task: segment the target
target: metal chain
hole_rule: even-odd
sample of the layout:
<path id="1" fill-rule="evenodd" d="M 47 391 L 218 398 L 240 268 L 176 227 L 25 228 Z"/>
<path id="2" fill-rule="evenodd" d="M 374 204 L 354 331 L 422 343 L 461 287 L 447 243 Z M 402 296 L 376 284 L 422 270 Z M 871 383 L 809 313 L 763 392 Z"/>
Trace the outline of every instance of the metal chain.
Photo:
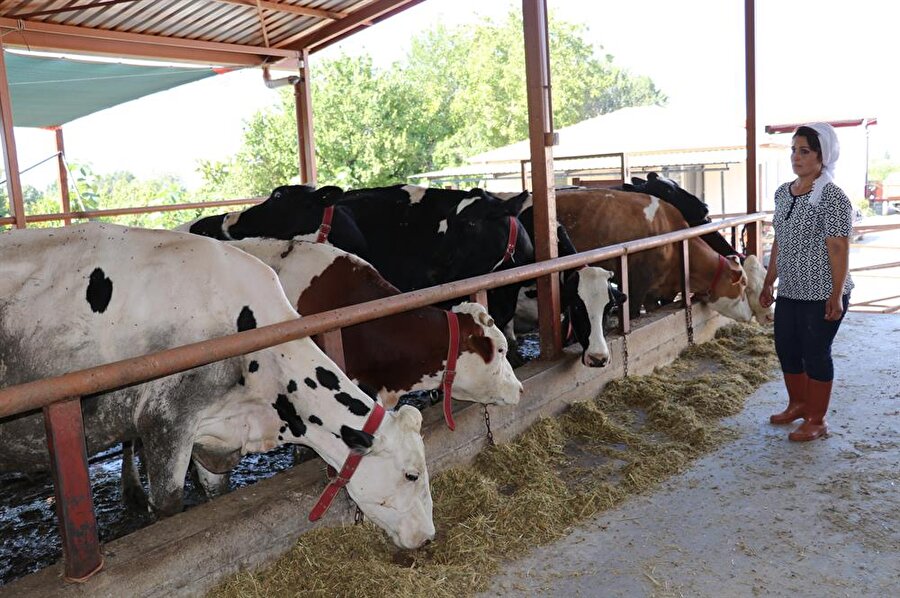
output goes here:
<path id="1" fill-rule="evenodd" d="M 356 505 L 354 516 L 354 525 L 361 525 L 364 520 L 364 515 L 358 505 Z"/>
<path id="2" fill-rule="evenodd" d="M 685 304 L 685 315 L 687 331 L 688 342 L 689 346 L 693 346 L 695 344 L 694 339 L 694 332 L 692 316 L 692 306 Z"/>
<path id="3" fill-rule="evenodd" d="M 627 334 L 623 334 L 622 338 L 623 344 L 623 376 L 628 378 L 629 372 L 629 358 L 628 347 Z"/>
<path id="4" fill-rule="evenodd" d="M 489 446 L 495 446 L 495 443 L 491 427 L 490 417 L 488 409 L 486 404 L 483 405 L 484 411 L 484 418 L 487 434 L 487 441 Z"/>

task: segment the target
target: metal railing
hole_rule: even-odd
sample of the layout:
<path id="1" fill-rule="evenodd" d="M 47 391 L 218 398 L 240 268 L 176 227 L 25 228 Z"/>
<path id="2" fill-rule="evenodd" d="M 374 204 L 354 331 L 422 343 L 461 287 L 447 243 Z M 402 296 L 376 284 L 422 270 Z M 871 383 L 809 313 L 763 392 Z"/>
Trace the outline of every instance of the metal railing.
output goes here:
<path id="1" fill-rule="evenodd" d="M 622 287 L 627 290 L 628 271 L 627 259 L 630 254 L 677 242 L 682 242 L 683 290 L 686 305 L 690 306 L 688 242 L 692 237 L 761 220 L 763 214 L 749 214 L 714 223 L 553 259 L 325 312 L 74 372 L 0 389 L 0 419 L 43 408 L 62 539 L 66 580 L 84 580 L 103 567 L 91 495 L 80 401 L 81 397 L 144 382 L 305 337 L 323 333 L 339 340 L 341 328 L 463 296 L 470 296 L 484 304 L 486 300 L 485 290 L 540 277 L 618 257 L 622 266 Z M 623 308 L 620 326 L 623 334 L 630 332 L 628 310 Z M 340 363 L 343 355 L 330 355 Z"/>

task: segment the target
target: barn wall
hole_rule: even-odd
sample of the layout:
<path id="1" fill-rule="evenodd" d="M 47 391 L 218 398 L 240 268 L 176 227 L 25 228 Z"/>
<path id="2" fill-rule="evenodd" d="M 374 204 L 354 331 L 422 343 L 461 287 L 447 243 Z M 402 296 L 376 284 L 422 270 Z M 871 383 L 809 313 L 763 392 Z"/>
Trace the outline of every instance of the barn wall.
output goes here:
<path id="1" fill-rule="evenodd" d="M 104 545 L 105 568 L 85 584 L 66 584 L 61 581 L 62 567 L 60 563 L 0 588 L 0 597 L 41 597 L 50 595 L 67 597 L 194 596 L 207 591 L 227 575 L 274 560 L 293 546 L 298 536 L 314 527 L 306 518 L 321 491 L 324 473 L 321 460 L 306 463 Z M 510 440 L 540 418 L 560 413 L 571 403 L 592 399 L 608 381 L 623 375 L 622 338 L 611 338 L 612 364 L 600 370 L 581 367 L 578 352 L 568 351 L 561 360 L 551 363 L 533 362 L 516 371 L 526 388 L 526 395 L 517 407 L 490 407 L 493 433 L 498 443 Z M 451 433 L 445 426 L 440 408 L 428 411 L 423 426 L 430 473 L 468 463 L 486 444 L 482 406 L 457 402 L 454 414 L 458 429 Z M 649 373 L 656 367 L 671 362 L 687 345 L 684 312 L 666 308 L 651 316 L 640 318 L 628 340 L 630 374 Z M 719 327 L 730 322 L 702 306 L 694 305 L 693 316 L 696 342 L 708 341 Z M 318 525 L 351 524 L 354 510 L 342 492 Z"/>

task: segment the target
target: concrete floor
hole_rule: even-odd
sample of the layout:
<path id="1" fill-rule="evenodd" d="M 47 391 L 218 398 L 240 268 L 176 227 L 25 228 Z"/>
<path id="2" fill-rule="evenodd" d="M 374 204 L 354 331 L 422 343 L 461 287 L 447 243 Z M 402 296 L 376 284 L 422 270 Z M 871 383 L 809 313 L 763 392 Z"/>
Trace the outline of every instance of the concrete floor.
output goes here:
<path id="1" fill-rule="evenodd" d="M 836 381 L 829 416 L 831 432 L 827 439 L 806 443 L 790 443 L 786 437 L 792 426 L 770 426 L 767 416 L 786 405 L 786 393 L 780 380 L 765 384 L 750 398 L 744 411 L 724 422 L 740 432 L 740 437 L 695 463 L 689 471 L 669 480 L 656 493 L 635 498 L 581 526 L 561 541 L 535 550 L 522 559 L 506 564 L 485 596 L 739 596 L 900 596 L 900 315 L 848 314 L 835 342 Z"/>

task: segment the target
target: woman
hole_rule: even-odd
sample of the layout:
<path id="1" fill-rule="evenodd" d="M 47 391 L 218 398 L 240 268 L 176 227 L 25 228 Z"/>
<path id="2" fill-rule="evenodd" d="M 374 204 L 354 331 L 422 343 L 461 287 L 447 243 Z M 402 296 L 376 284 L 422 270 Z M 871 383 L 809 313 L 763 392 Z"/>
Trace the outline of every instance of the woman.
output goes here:
<path id="1" fill-rule="evenodd" d="M 776 190 L 773 223 L 775 234 L 768 270 L 759 299 L 761 305 L 766 308 L 774 302 L 773 283 L 779 278 L 779 284 L 774 326 L 776 347 L 788 393 L 788 408 L 770 418 L 772 424 L 787 424 L 803 417 L 803 423 L 788 436 L 791 441 L 810 441 L 828 433 L 825 418 L 830 399 L 834 372 L 831 354 L 832 343 L 848 306 L 853 283 L 848 273 L 849 255 L 849 238 L 852 228 L 852 206 L 846 194 L 832 182 L 834 167 L 839 155 L 839 146 L 834 129 L 826 123 L 814 123 L 797 128 L 792 138 L 791 155 L 793 171 L 797 177 L 792 183 L 785 183 Z"/>

